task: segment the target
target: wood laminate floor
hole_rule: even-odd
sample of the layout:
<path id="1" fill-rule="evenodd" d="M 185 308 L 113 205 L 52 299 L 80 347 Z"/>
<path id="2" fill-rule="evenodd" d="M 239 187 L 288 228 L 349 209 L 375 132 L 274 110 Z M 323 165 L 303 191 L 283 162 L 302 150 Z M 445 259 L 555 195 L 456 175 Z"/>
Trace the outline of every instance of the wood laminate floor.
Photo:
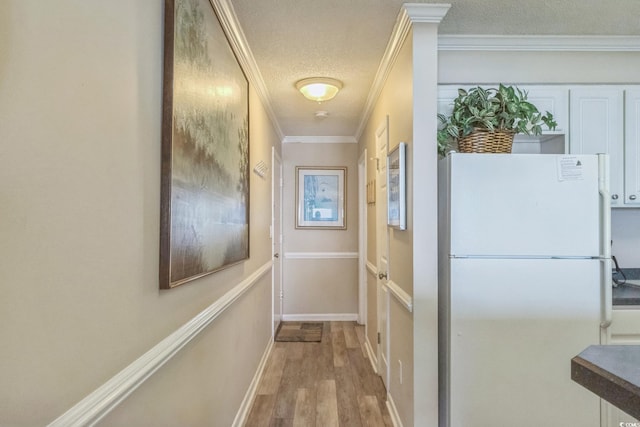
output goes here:
<path id="1" fill-rule="evenodd" d="M 373 370 L 365 349 L 364 327 L 352 322 L 324 322 L 322 342 L 275 342 L 258 388 L 257 394 L 245 426 L 277 427 L 281 426 L 320 427 L 342 426 L 347 427 L 382 427 L 393 426 L 386 407 L 386 393 L 382 380 Z"/>

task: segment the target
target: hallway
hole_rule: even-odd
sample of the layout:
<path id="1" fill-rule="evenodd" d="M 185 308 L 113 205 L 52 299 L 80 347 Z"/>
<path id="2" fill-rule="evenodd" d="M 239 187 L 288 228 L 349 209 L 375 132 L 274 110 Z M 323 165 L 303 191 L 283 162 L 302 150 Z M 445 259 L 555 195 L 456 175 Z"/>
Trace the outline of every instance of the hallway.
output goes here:
<path id="1" fill-rule="evenodd" d="M 365 327 L 352 322 L 324 322 L 322 342 L 276 342 L 259 385 L 257 395 L 246 424 L 247 427 L 303 426 L 307 427 L 320 426 L 324 427 L 335 426 L 355 427 L 362 426 L 393 426 L 386 407 L 385 390 L 381 379 L 373 370 L 364 346 Z"/>

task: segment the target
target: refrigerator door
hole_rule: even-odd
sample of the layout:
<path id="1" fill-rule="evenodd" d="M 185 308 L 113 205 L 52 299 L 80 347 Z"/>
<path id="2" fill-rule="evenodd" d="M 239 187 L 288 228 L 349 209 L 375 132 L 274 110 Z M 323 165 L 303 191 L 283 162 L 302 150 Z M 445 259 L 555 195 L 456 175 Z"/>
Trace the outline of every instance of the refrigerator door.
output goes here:
<path id="1" fill-rule="evenodd" d="M 457 256 L 521 256 L 596 257 L 600 255 L 600 219 L 598 177 L 598 157 L 594 155 L 556 155 L 452 154 L 447 158 L 449 169 L 444 181 L 447 186 L 450 235 L 450 254 Z"/>
<path id="2" fill-rule="evenodd" d="M 582 427 L 600 426 L 599 401 L 598 397 L 570 379 L 570 360 L 590 345 L 599 344 L 600 298 L 599 272 L 601 264 L 598 260 L 578 259 L 451 259 L 450 288 L 443 308 L 446 318 L 441 320 L 448 328 L 441 374 L 445 379 L 442 397 L 447 403 L 440 426 L 463 427 L 508 426 L 532 427 L 578 425 Z"/>

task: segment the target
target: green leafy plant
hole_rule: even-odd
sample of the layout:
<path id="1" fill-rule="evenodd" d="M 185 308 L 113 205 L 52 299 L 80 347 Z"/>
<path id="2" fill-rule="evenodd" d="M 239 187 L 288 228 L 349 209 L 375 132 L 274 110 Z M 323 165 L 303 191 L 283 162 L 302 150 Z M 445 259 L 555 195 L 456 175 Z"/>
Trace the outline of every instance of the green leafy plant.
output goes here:
<path id="1" fill-rule="evenodd" d="M 467 91 L 463 89 L 458 89 L 458 96 L 453 102 L 453 110 L 449 117 L 438 113 L 438 118 L 441 124 L 437 134 L 438 148 L 439 154 L 444 156 L 449 148 L 460 139 L 473 133 L 475 129 L 486 129 L 490 131 L 506 131 L 531 135 L 540 135 L 542 131 L 542 125 L 546 125 L 548 129 L 554 130 L 557 125 L 552 114 L 547 111 L 545 114 L 540 113 L 537 108 L 527 100 L 528 93 L 516 87 L 500 84 L 498 88 L 489 88 L 475 87 Z"/>

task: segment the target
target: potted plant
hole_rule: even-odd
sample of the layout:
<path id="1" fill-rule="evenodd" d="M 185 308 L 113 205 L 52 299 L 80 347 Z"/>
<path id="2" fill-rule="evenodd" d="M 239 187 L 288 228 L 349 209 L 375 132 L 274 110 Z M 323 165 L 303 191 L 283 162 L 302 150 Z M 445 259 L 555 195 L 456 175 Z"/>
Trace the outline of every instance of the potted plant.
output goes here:
<path id="1" fill-rule="evenodd" d="M 437 133 L 438 149 L 440 155 L 444 156 L 447 150 L 456 143 L 460 152 L 503 152 L 510 153 L 514 134 L 519 133 L 531 135 L 540 135 L 542 131 L 542 125 L 546 125 L 550 130 L 554 130 L 557 125 L 551 113 L 541 114 L 535 106 L 527 100 L 527 92 L 516 87 L 500 84 L 498 88 L 489 88 L 475 87 L 467 91 L 463 89 L 458 89 L 458 96 L 453 102 L 453 110 L 449 117 L 442 114 L 438 114 L 441 126 Z"/>

